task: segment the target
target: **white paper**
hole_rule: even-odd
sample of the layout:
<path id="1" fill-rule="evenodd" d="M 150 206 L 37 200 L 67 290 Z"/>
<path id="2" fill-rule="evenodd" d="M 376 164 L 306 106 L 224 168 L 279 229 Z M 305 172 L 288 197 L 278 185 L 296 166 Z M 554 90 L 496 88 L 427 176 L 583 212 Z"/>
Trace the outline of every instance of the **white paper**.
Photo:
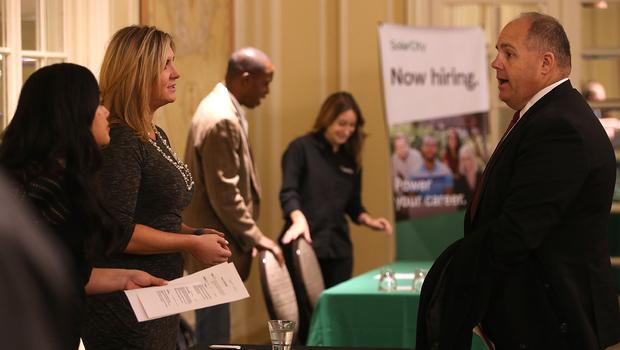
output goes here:
<path id="1" fill-rule="evenodd" d="M 171 281 L 165 286 L 150 287 L 125 291 L 130 303 L 139 322 L 150 320 L 201 308 L 235 301 L 250 297 L 237 271 L 232 263 L 223 263 Z"/>

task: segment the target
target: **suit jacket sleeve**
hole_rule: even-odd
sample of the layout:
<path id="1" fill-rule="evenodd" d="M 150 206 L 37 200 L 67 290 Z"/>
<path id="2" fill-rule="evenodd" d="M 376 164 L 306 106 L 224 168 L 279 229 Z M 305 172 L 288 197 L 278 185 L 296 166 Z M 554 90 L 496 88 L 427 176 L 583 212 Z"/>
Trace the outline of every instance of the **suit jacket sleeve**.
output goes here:
<path id="1" fill-rule="evenodd" d="M 584 141 L 574 126 L 567 121 L 560 118 L 541 118 L 529 131 L 515 156 L 512 174 L 506 197 L 503 203 L 501 215 L 472 233 L 486 231 L 493 265 L 499 268 L 525 260 L 530 253 L 541 245 L 550 232 L 559 222 L 560 218 L 579 193 L 591 168 Z"/>
<path id="2" fill-rule="evenodd" d="M 245 161 L 238 156 L 242 151 L 242 130 L 233 121 L 226 119 L 221 119 L 205 137 L 200 150 L 204 160 L 202 164 L 206 189 L 211 203 L 217 215 L 230 234 L 236 237 L 249 236 L 255 243 L 261 238 L 262 234 L 253 217 L 239 189 L 240 171 Z M 249 172 L 253 170 L 245 169 Z"/>

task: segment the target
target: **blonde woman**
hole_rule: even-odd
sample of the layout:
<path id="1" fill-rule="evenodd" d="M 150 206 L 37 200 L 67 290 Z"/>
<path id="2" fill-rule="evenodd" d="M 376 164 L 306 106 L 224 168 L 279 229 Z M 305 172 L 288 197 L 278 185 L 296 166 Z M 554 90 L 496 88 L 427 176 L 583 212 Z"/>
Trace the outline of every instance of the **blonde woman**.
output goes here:
<path id="1" fill-rule="evenodd" d="M 170 35 L 153 27 L 131 26 L 119 30 L 113 37 L 105 54 L 100 75 L 100 85 L 103 104 L 110 110 L 111 142 L 105 150 L 100 182 L 104 190 L 103 205 L 122 225 L 120 250 L 124 252 L 100 264 L 106 267 L 119 267 L 140 269 L 169 281 L 182 275 L 183 264 L 181 252 L 186 252 L 208 265 L 225 262 L 231 254 L 226 241 L 219 232 L 207 229 L 199 229 L 186 226 L 181 222 L 181 212 L 190 202 L 194 189 L 193 180 L 185 164 L 177 158 L 164 131 L 154 125 L 153 114 L 160 107 L 176 100 L 176 82 L 180 76 L 174 64 L 174 45 Z M 88 349 L 175 349 L 180 317 L 172 316 L 146 322 L 138 323 L 123 292 L 100 295 L 88 298 L 83 340 Z"/>
<path id="2" fill-rule="evenodd" d="M 482 172 L 478 166 L 475 149 L 469 144 L 464 144 L 459 150 L 459 172 L 460 176 L 454 181 L 454 192 L 456 193 L 463 194 L 464 201 L 462 208 L 466 207 L 467 203 L 471 202 L 476 187 L 482 175 Z"/>

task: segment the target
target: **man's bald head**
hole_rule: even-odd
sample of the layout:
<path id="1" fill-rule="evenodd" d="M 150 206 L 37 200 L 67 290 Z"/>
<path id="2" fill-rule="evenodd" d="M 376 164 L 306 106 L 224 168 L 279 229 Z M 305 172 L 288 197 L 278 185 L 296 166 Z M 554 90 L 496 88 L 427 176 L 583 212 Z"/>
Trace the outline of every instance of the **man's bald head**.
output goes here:
<path id="1" fill-rule="evenodd" d="M 229 91 L 233 94 L 240 104 L 249 108 L 254 108 L 260 104 L 260 100 L 266 96 L 269 92 L 269 85 L 273 78 L 274 70 L 273 65 L 269 57 L 259 49 L 248 47 L 239 50 L 233 53 L 229 60 L 226 76 L 226 85 Z"/>
<path id="2" fill-rule="evenodd" d="M 272 69 L 272 64 L 270 58 L 265 53 L 258 49 L 251 47 L 247 47 L 235 51 L 229 58 L 226 76 L 226 81 L 242 75 L 245 73 L 260 73 Z"/>

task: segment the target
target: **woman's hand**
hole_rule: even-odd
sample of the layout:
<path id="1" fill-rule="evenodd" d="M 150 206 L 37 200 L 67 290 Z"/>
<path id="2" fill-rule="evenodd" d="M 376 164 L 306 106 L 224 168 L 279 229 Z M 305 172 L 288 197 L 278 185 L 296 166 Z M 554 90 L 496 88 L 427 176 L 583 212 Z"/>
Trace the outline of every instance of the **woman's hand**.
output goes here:
<path id="1" fill-rule="evenodd" d="M 303 213 L 299 210 L 294 210 L 290 215 L 292 220 L 292 224 L 289 228 L 284 234 L 281 240 L 282 244 L 288 244 L 294 240 L 301 236 L 308 242 L 312 242 L 309 227 L 306 219 Z"/>
<path id="2" fill-rule="evenodd" d="M 85 287 L 85 293 L 90 295 L 92 294 L 107 293 L 121 290 L 142 288 L 143 287 L 167 285 L 167 280 L 155 277 L 146 272 L 140 270 L 108 268 L 93 268 L 88 282 Z"/>
<path id="3" fill-rule="evenodd" d="M 210 266 L 219 264 L 228 261 L 228 258 L 232 255 L 228 245 L 228 241 L 224 238 L 222 234 L 217 231 L 209 229 L 203 229 L 205 234 L 197 236 L 193 236 L 191 244 L 187 251 L 202 263 Z"/>
<path id="4" fill-rule="evenodd" d="M 382 231 L 389 235 L 391 235 L 393 231 L 392 226 L 388 220 L 382 217 L 377 218 L 373 218 L 367 213 L 363 213 L 358 217 L 358 221 L 362 224 L 374 230 Z"/>
<path id="5" fill-rule="evenodd" d="M 126 278 L 123 289 L 127 290 L 140 288 L 152 286 L 159 286 L 166 285 L 167 281 L 163 279 L 153 276 L 146 272 L 139 270 L 126 270 L 125 276 Z"/>

